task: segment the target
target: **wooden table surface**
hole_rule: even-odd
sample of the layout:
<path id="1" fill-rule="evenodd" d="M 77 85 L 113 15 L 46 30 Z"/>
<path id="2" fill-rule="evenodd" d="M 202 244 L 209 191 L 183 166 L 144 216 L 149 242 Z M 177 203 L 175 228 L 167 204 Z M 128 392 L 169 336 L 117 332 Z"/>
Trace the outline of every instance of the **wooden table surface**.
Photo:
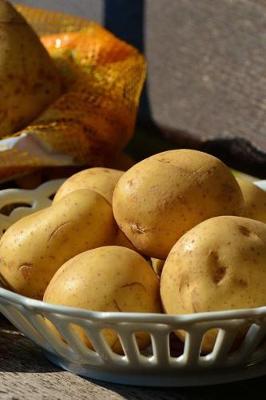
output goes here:
<path id="1" fill-rule="evenodd" d="M 174 399 L 181 400 L 211 400 L 215 398 L 216 400 L 233 399 L 250 399 L 257 393 L 263 392 L 266 382 L 266 377 L 251 380 L 238 383 L 198 388 L 141 388 L 130 386 L 116 385 L 83 378 L 62 370 L 52 365 L 44 356 L 40 348 L 26 338 L 13 327 L 5 320 L 0 318 L 0 400 L 26 400 L 30 399 L 35 400 L 46 400 L 100 399 L 117 400 L 124 399 L 163 400 L 169 400 Z"/>

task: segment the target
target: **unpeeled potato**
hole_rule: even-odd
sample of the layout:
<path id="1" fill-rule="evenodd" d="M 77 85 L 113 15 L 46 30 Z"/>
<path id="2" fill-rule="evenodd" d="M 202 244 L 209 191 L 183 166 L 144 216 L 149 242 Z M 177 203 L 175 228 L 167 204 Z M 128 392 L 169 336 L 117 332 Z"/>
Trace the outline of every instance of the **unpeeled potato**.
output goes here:
<path id="1" fill-rule="evenodd" d="M 76 190 L 83 189 L 90 189 L 98 193 L 105 198 L 108 203 L 112 206 L 112 202 L 113 192 L 116 185 L 119 179 L 123 174 L 125 172 L 109 168 L 93 167 L 79 172 L 73 175 L 64 182 L 59 189 L 56 194 L 54 198 L 53 202 L 56 203 L 60 200 L 66 195 Z M 113 244 L 130 248 L 134 249 L 133 245 L 120 229 L 117 228 L 117 234 Z"/>
<path id="2" fill-rule="evenodd" d="M 119 179 L 123 174 L 123 171 L 107 168 L 96 167 L 83 170 L 73 175 L 66 180 L 61 186 L 58 190 L 54 198 L 53 202 L 55 203 L 62 199 L 65 195 L 79 189 L 89 189 L 94 191 L 98 193 L 105 198 L 108 203 L 112 205 L 112 199 L 114 188 L 117 183 Z"/>
<path id="3" fill-rule="evenodd" d="M 89 249 L 112 243 L 116 232 L 111 207 L 101 195 L 88 189 L 83 189 L 71 193 L 50 207 L 21 219 L 10 227 L 0 239 L 0 274 L 8 286 L 16 292 L 37 299 L 42 299 L 45 290 L 55 272 L 68 260 L 77 254 Z"/>
<path id="4" fill-rule="evenodd" d="M 152 267 L 156 274 L 160 277 L 162 272 L 163 267 L 165 262 L 165 260 L 158 259 L 154 258 L 151 258 L 151 261 Z"/>
<path id="5" fill-rule="evenodd" d="M 113 198 L 113 211 L 117 224 L 137 250 L 148 256 L 161 259 L 165 259 L 175 242 L 187 231 L 202 221 L 211 217 L 219 215 L 239 215 L 243 207 L 243 198 L 240 188 L 230 170 L 218 159 L 208 154 L 192 150 L 173 150 L 154 155 L 136 164 L 122 175 L 115 188 Z"/>
<path id="6" fill-rule="evenodd" d="M 35 118 L 52 102 L 59 96 L 61 89 L 59 74 L 52 60 L 36 34 L 26 21 L 15 9 L 8 1 L 0 0 L 0 35 L 1 39 L 0 54 L 0 79 L 1 85 L 0 108 L 0 137 L 17 131 L 25 126 Z"/>
<path id="7" fill-rule="evenodd" d="M 238 176 L 237 180 L 242 192 L 244 199 L 244 208 L 243 215 L 249 218 L 261 221 L 266 223 L 266 192 L 251 182 L 246 179 L 240 178 Z"/>
<path id="8" fill-rule="evenodd" d="M 159 280 L 147 261 L 135 251 L 123 247 L 115 246 L 105 246 L 79 254 L 64 264 L 57 272 L 52 279 L 47 288 L 44 295 L 44 301 L 53 304 L 71 306 L 96 311 L 136 312 L 157 313 L 161 311 L 159 292 Z M 107 341 L 114 352 L 124 353 L 116 333 L 112 330 L 108 329 L 104 329 L 104 335 Z M 147 347 L 150 342 L 150 338 L 148 334 L 143 332 L 137 332 L 136 338 L 140 349 Z M 76 326 L 73 329 L 80 338 L 89 348 L 93 348 L 92 344 L 83 330 Z"/>
<path id="9" fill-rule="evenodd" d="M 174 245 L 164 265 L 161 278 L 160 289 L 163 307 L 166 313 L 173 314 L 182 314 L 258 307 L 266 305 L 266 227 L 264 223 L 243 217 L 227 216 L 222 216 L 206 220 L 189 231 Z M 202 345 L 204 351 L 212 350 L 216 338 L 217 330 L 212 330 L 205 335 Z M 179 336 L 183 337 L 182 333 L 178 332 Z"/>

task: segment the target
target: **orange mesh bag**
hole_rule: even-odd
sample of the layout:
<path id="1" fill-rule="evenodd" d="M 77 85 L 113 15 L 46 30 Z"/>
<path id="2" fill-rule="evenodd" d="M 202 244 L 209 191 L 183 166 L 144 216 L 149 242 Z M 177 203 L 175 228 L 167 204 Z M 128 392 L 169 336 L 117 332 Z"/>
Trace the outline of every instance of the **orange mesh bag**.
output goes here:
<path id="1" fill-rule="evenodd" d="M 139 100 L 145 77 L 146 67 L 144 58 L 135 48 L 120 40 L 99 25 L 82 19 L 48 11 L 34 9 L 20 5 L 16 7 L 39 34 L 43 34 L 42 42 L 57 65 L 63 84 L 63 94 L 24 129 L 7 138 L 0 140 L 0 181 L 39 167 L 71 165 L 104 165 L 119 152 L 123 149 L 133 135 Z"/>

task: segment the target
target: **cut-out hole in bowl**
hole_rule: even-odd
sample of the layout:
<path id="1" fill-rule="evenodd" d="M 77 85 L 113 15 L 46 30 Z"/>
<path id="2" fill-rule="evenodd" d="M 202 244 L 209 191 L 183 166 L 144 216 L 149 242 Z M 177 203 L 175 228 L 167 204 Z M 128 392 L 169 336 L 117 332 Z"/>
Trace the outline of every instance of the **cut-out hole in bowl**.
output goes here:
<path id="1" fill-rule="evenodd" d="M 41 313 L 39 314 L 35 313 L 30 316 L 31 321 L 36 328 L 43 337 L 45 342 L 45 348 L 47 345 L 51 348 L 49 350 L 58 354 L 62 356 L 67 359 L 69 359 L 69 357 L 74 360 L 77 360 L 79 356 L 77 352 L 73 352 L 72 346 L 66 339 L 64 335 L 66 330 L 66 325 L 62 325 L 62 321 L 56 317 L 51 315 L 48 313 Z"/>
<path id="2" fill-rule="evenodd" d="M 177 358 L 183 355 L 184 349 L 184 341 L 181 340 L 177 335 L 175 332 L 171 332 L 169 336 L 169 341 L 170 357 Z M 182 331 L 183 336 L 187 335 L 186 334 L 185 331 Z"/>
<path id="3" fill-rule="evenodd" d="M 248 334 L 249 330 L 250 330 L 251 326 L 249 322 L 247 322 L 236 328 L 233 331 L 234 335 L 234 339 L 232 343 L 232 345 L 228 353 L 230 355 L 231 355 L 240 351 L 241 353 L 241 348 L 242 348 L 246 339 L 245 339 Z"/>
<path id="4" fill-rule="evenodd" d="M 8 216 L 15 210 L 13 209 L 20 208 L 31 208 L 32 206 L 31 204 L 23 202 L 20 202 L 16 203 L 8 204 L 4 206 L 0 209 L 0 214 L 7 216 Z"/>
<path id="5" fill-rule="evenodd" d="M 118 334 L 114 329 L 109 328 L 105 328 L 101 330 L 101 334 L 105 341 L 105 342 L 112 352 L 113 352 L 119 355 L 124 355 L 124 352 L 122 344 L 120 338 Z"/>
<path id="6" fill-rule="evenodd" d="M 203 360 L 208 360 L 214 357 L 220 360 L 226 359 L 229 355 L 233 355 L 241 349 L 244 339 L 249 326 L 241 324 L 239 326 L 235 326 L 234 328 L 226 326 L 214 328 L 207 330 L 202 336 L 201 346 L 200 351 L 200 358 Z"/>
<path id="7" fill-rule="evenodd" d="M 202 338 L 200 348 L 200 354 L 201 356 L 205 356 L 211 353 L 214 349 L 217 337 L 218 337 L 219 329 L 217 328 L 213 328 L 208 330 L 202 335 Z"/>
<path id="8" fill-rule="evenodd" d="M 265 337 L 265 329 L 257 323 L 252 324 L 243 326 L 243 328 L 238 330 L 235 341 L 230 352 L 230 355 L 233 356 L 235 355 L 245 360 L 253 356 L 254 352 L 258 354 L 264 352 L 265 350 L 264 346 L 263 341 Z"/>
<path id="9" fill-rule="evenodd" d="M 87 361 L 92 362 L 98 364 L 98 355 L 93 346 L 88 333 L 88 328 L 84 329 L 84 327 L 80 325 L 76 324 L 72 322 L 68 322 L 64 327 L 61 333 L 64 337 L 63 338 L 64 342 L 71 348 L 77 357 L 84 357 Z"/>
<path id="10" fill-rule="evenodd" d="M 45 326 L 45 330 L 47 330 L 48 334 L 55 340 L 59 340 L 63 342 L 64 344 L 68 344 L 66 338 L 65 340 L 63 332 L 59 331 L 58 327 L 54 324 L 54 322 L 49 319 L 44 315 L 42 315 Z"/>
<path id="11" fill-rule="evenodd" d="M 92 351 L 93 352 L 95 352 L 95 350 L 92 343 L 90 339 L 90 336 L 89 329 L 79 325 L 72 322 L 70 322 L 62 327 L 62 329 L 60 329 L 60 333 L 59 333 L 61 338 L 67 345 L 81 348 L 83 347 Z"/>
<path id="12" fill-rule="evenodd" d="M 134 332 L 134 336 L 139 354 L 140 354 L 146 357 L 149 357 L 153 355 L 152 342 L 150 333 L 137 331 L 138 332 Z"/>
<path id="13" fill-rule="evenodd" d="M 51 194 L 51 196 L 50 194 L 48 198 L 52 201 L 53 201 L 56 194 L 56 193 L 57 192 Z"/>

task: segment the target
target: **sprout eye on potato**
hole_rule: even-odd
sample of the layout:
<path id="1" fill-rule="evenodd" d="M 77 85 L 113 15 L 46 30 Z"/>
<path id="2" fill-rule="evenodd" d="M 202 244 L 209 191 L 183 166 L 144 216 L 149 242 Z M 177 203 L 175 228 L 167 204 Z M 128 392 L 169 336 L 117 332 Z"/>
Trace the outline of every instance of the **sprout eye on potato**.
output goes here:
<path id="1" fill-rule="evenodd" d="M 165 312 L 171 314 L 186 314 L 198 312 L 218 311 L 230 309 L 252 308 L 266 305 L 266 227 L 264 223 L 243 217 L 221 216 L 206 220 L 189 231 L 175 244 L 165 262 L 161 278 L 161 298 Z M 215 333 L 209 333 L 203 343 L 203 349 L 211 351 L 215 338 Z"/>
<path id="2" fill-rule="evenodd" d="M 62 264 L 77 254 L 89 249 L 112 243 L 116 233 L 111 207 L 101 195 L 87 189 L 83 189 L 71 193 L 55 204 L 48 208 L 21 219 L 10 227 L 1 238 L 0 245 L 0 273 L 10 288 L 21 294 L 38 299 L 42 299 L 45 290 L 53 275 Z"/>
<path id="3" fill-rule="evenodd" d="M 230 170 L 218 159 L 205 153 L 191 150 L 172 150 L 152 156 L 140 162 L 124 173 L 116 186 L 113 197 L 113 210 L 115 218 L 120 228 L 139 251 L 148 256 L 156 258 L 165 259 L 174 243 L 187 231 L 205 219 L 220 215 L 238 215 L 242 212 L 243 204 L 243 198 L 240 188 Z"/>
<path id="4" fill-rule="evenodd" d="M 85 309 L 97 311 L 140 312 L 156 313 L 161 312 L 161 307 L 159 295 L 159 280 L 147 261 L 135 251 L 123 247 L 115 246 L 105 246 L 79 254 L 64 264 L 53 277 L 44 294 L 44 301 L 54 304 L 85 308 Z M 108 329 L 104 331 L 104 335 L 110 346 L 116 353 L 123 353 L 121 346 L 116 333 Z M 149 335 L 145 333 L 138 333 L 137 340 L 139 348 L 146 348 L 150 341 Z M 87 346 L 92 348 L 92 345 L 81 328 L 75 327 L 76 332 Z"/>

